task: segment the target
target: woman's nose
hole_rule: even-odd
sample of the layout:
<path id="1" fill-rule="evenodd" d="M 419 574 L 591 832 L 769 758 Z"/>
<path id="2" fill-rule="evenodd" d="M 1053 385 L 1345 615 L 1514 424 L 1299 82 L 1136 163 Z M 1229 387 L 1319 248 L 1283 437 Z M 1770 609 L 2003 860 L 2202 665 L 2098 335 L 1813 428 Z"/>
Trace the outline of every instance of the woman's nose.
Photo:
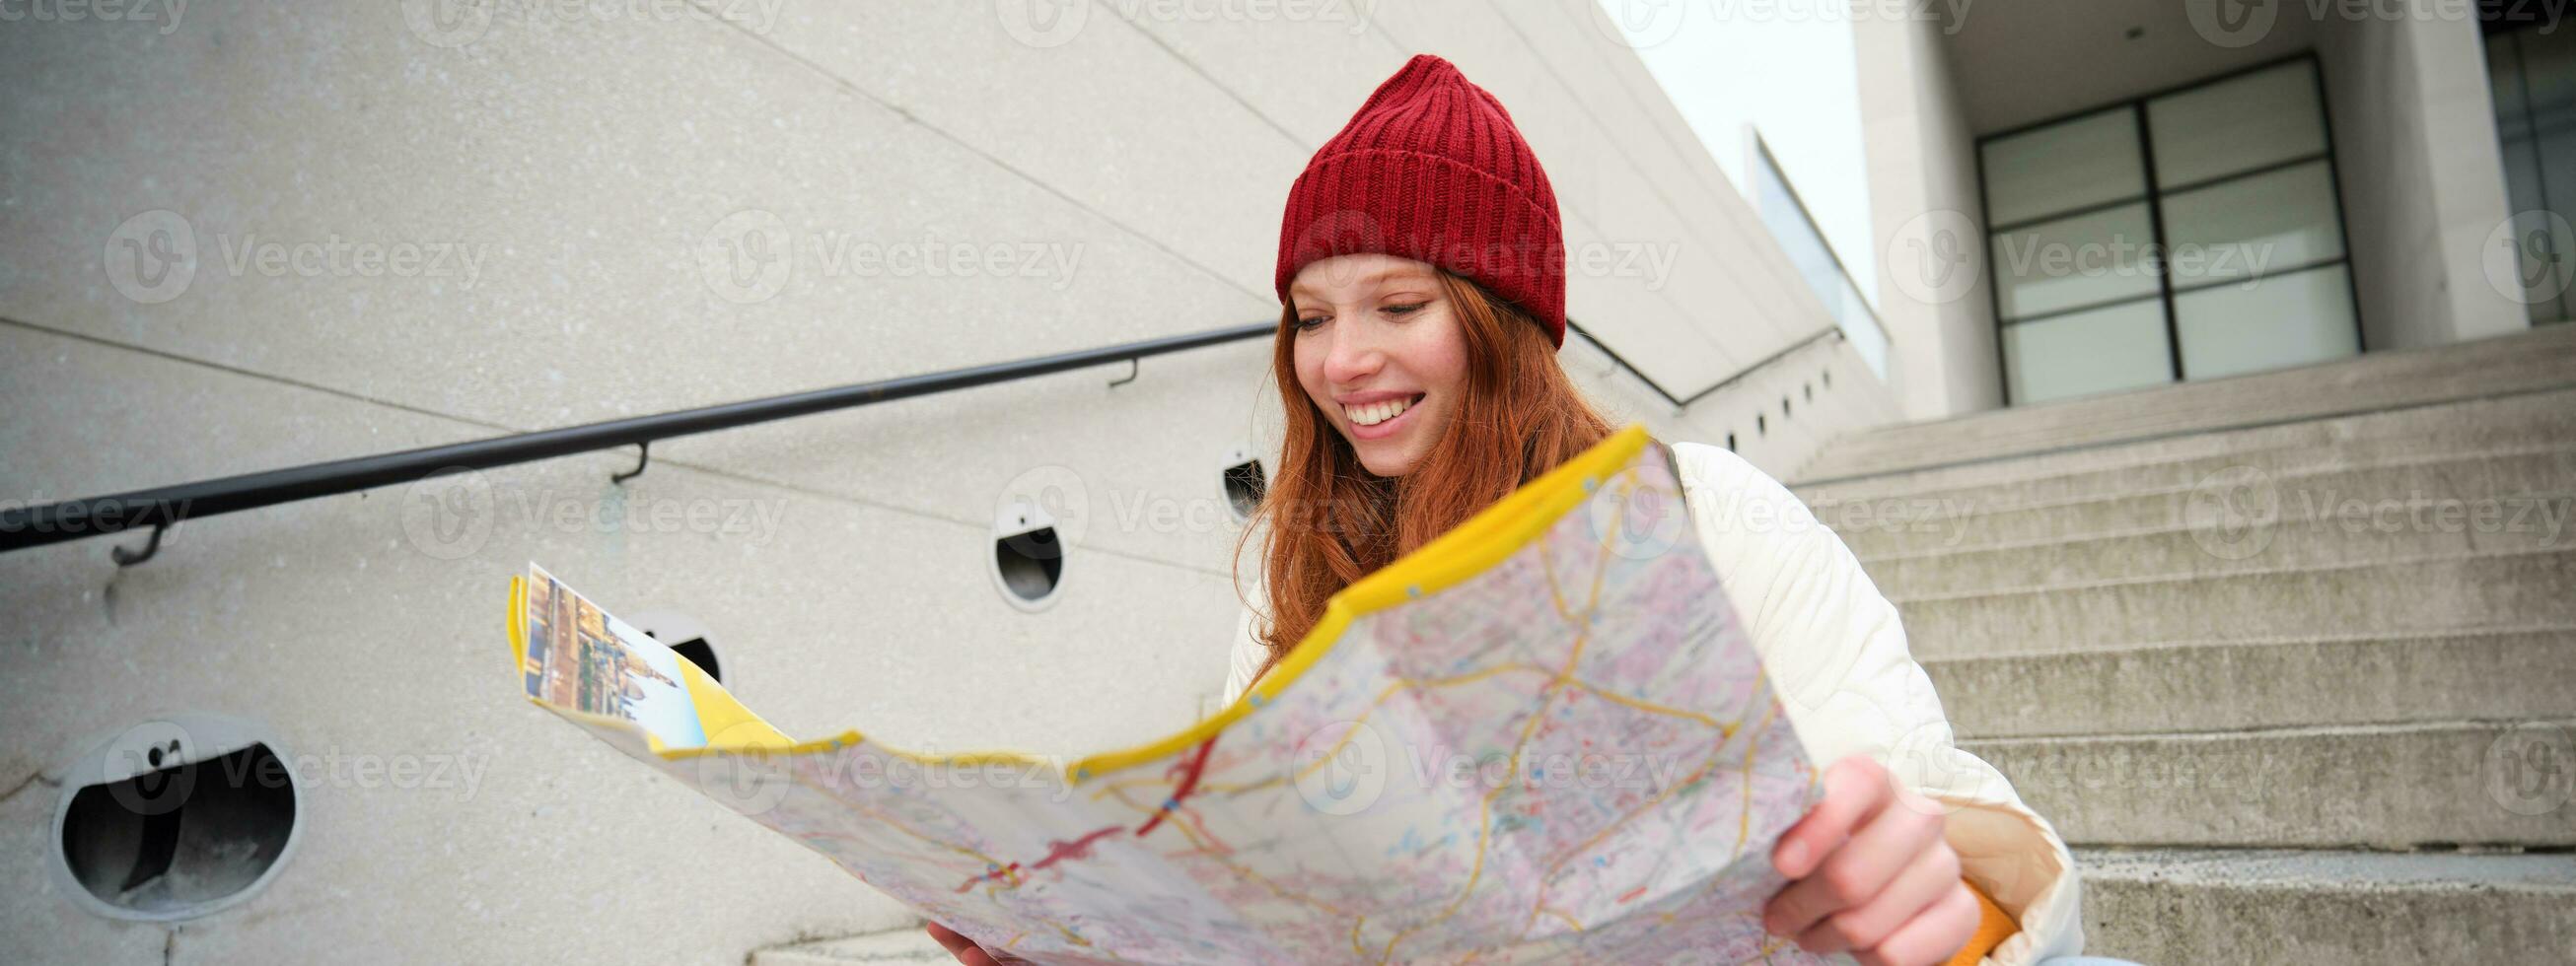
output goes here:
<path id="1" fill-rule="evenodd" d="M 1330 381 L 1337 384 L 1350 384 L 1372 376 L 1382 365 L 1385 353 L 1365 334 L 1352 331 L 1359 326 L 1338 326 L 1331 336 L 1332 342 L 1326 358 L 1325 374 Z"/>

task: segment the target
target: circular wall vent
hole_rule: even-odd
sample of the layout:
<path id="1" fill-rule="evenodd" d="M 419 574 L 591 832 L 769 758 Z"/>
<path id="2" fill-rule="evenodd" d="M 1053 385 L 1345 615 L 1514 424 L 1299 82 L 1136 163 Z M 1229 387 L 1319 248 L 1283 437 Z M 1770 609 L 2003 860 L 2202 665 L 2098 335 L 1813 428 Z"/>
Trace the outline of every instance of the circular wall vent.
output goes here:
<path id="1" fill-rule="evenodd" d="M 647 636 L 663 644 L 695 665 L 718 683 L 723 683 L 725 679 L 717 649 L 702 622 L 684 613 L 668 611 L 645 611 L 624 620 Z"/>
<path id="2" fill-rule="evenodd" d="M 91 912 L 119 919 L 170 921 L 201 917 L 245 900 L 274 879 L 295 847 L 301 827 L 300 784 L 288 755 L 263 725 L 202 713 L 144 722 L 130 727 L 83 754 L 66 771 L 53 822 L 49 865 L 61 891 Z"/>
<path id="3" fill-rule="evenodd" d="M 1062 585 L 1066 545 L 1056 526 L 1056 519 L 1036 500 L 1015 500 L 1006 502 L 995 523 L 992 556 L 993 576 L 1007 601 L 1024 610 L 1039 610 L 1052 603 Z"/>
<path id="4" fill-rule="evenodd" d="M 1226 454 L 1221 472 L 1221 483 L 1227 504 L 1239 521 L 1249 521 L 1266 494 L 1266 474 L 1262 463 L 1252 456 L 1248 446 L 1237 446 Z"/>

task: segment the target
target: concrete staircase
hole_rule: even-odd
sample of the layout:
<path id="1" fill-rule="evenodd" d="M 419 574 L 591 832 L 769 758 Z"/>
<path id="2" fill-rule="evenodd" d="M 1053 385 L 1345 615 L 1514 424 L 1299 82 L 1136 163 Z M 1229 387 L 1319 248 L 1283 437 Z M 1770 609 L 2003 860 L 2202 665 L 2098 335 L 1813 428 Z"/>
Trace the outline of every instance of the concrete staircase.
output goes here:
<path id="1" fill-rule="evenodd" d="M 2576 325 L 2509 337 L 1877 430 L 1829 445 L 1792 486 L 1843 539 L 1904 616 L 1915 653 L 1937 682 L 1963 746 L 1996 764 L 2077 849 L 2086 879 L 2087 951 L 2153 963 L 2576 962 L 2576 473 Z"/>

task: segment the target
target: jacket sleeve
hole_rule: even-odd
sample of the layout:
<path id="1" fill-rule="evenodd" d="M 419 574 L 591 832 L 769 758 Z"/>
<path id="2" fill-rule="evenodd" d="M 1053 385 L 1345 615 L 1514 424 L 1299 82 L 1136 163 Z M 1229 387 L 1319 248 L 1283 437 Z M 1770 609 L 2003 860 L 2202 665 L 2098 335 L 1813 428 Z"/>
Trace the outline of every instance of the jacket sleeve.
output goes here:
<path id="1" fill-rule="evenodd" d="M 1868 753 L 1900 780 L 1947 809 L 1946 838 L 1962 860 L 1963 876 L 2015 919 L 2021 930 L 1992 951 L 1988 962 L 2016 966 L 2082 950 L 2078 876 L 2069 850 L 2048 822 L 2028 808 L 1998 770 L 1957 746 L 1930 678 L 1911 656 L 1897 609 L 1879 593 L 1844 543 L 1786 488 L 1729 450 L 1685 442 L 1673 447 L 1691 520 L 1748 638 L 1762 656 L 1776 692 L 1812 761 L 1820 767 L 1854 753 Z"/>

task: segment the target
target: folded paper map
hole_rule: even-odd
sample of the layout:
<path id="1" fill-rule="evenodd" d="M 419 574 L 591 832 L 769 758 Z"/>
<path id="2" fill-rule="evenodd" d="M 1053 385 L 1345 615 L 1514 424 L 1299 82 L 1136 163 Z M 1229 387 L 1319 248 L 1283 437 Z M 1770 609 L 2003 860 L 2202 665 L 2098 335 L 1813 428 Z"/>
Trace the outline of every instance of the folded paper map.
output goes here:
<path id="1" fill-rule="evenodd" d="M 512 588 L 511 637 L 526 696 L 619 748 L 830 858 L 877 889 L 986 946 L 1042 963 L 1811 962 L 1815 959 L 1762 932 L 1759 908 L 1783 883 L 1767 861 L 1771 844 L 1816 798 L 1815 777 L 1689 523 L 1669 451 L 1632 425 L 1405 558 L 1334 595 L 1322 623 L 1234 705 L 1165 740 L 1070 761 L 1011 753 L 921 756 L 851 733 L 795 742 L 748 711 L 695 666 L 535 568 Z"/>

